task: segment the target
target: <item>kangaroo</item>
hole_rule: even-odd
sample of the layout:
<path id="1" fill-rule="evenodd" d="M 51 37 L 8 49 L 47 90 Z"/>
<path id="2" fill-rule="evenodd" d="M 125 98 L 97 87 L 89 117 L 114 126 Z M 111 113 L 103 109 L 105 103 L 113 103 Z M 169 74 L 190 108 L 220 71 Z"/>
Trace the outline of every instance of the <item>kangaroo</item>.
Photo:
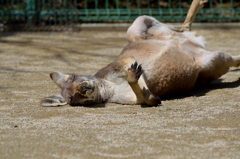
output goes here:
<path id="1" fill-rule="evenodd" d="M 127 39 L 129 43 L 122 51 L 117 60 L 113 62 L 101 69 L 94 76 L 72 75 L 66 75 L 58 72 L 54 72 L 50 74 L 51 79 L 61 88 L 61 95 L 48 97 L 42 100 L 41 103 L 44 106 L 56 106 L 68 104 L 73 105 L 88 105 L 100 103 L 138 104 L 144 104 L 152 106 L 161 104 L 160 98 L 177 93 L 189 91 L 197 84 L 204 84 L 217 79 L 227 72 L 231 66 L 238 67 L 240 64 L 240 56 L 234 56 L 222 51 L 206 51 L 205 44 L 203 38 L 194 36 L 190 31 L 191 25 L 198 11 L 207 1 L 201 0 L 194 0 L 190 8 L 186 19 L 182 26 L 170 26 L 162 23 L 150 16 L 139 16 L 127 30 Z"/>

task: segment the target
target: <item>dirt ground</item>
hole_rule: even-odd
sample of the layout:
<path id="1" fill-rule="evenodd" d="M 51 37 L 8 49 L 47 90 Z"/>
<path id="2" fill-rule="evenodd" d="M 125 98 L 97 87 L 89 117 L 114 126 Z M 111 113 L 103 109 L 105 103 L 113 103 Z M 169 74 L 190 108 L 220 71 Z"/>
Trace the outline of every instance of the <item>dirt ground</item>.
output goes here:
<path id="1" fill-rule="evenodd" d="M 233 68 L 219 80 L 210 84 L 194 90 L 186 95 L 162 101 L 162 106 L 156 107 L 142 107 L 138 105 L 124 105 L 114 104 L 96 105 L 89 107 L 72 107 L 68 105 L 61 107 L 41 107 L 40 102 L 44 97 L 61 93 L 60 89 L 49 79 L 49 73 L 55 71 L 88 75 L 92 75 L 100 69 L 116 59 L 123 47 L 127 44 L 125 31 L 99 31 L 94 30 L 90 31 L 82 31 L 78 33 L 64 32 L 54 33 L 50 32 L 26 33 L 0 33 L 0 158 L 37 158 L 41 159 L 52 158 L 169 158 L 240 158 L 240 68 Z M 205 36 L 208 50 L 222 50 L 237 56 L 240 52 L 240 29 L 195 29 L 196 33 Z"/>

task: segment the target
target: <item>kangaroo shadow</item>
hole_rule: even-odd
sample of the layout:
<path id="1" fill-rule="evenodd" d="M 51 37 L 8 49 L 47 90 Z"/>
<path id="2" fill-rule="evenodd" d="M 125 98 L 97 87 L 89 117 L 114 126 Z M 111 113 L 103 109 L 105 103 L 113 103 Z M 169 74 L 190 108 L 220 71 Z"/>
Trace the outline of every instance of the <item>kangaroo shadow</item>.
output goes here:
<path id="1" fill-rule="evenodd" d="M 105 108 L 106 106 L 106 104 L 104 103 L 102 103 L 100 104 L 85 105 L 75 105 L 70 107 L 79 107 L 92 108 Z"/>
<path id="2" fill-rule="evenodd" d="M 230 70 L 230 72 L 236 72 L 240 71 L 240 68 L 236 68 L 238 69 Z"/>
<path id="3" fill-rule="evenodd" d="M 237 78 L 239 79 L 233 82 L 222 82 L 223 79 L 218 79 L 210 83 L 202 85 L 197 85 L 190 91 L 186 93 L 182 94 L 176 94 L 176 95 L 163 98 L 163 100 L 167 100 L 180 99 L 192 96 L 196 97 L 200 97 L 206 95 L 206 93 L 207 93 L 212 90 L 228 88 L 235 88 L 239 86 L 240 86 L 240 78 Z"/>

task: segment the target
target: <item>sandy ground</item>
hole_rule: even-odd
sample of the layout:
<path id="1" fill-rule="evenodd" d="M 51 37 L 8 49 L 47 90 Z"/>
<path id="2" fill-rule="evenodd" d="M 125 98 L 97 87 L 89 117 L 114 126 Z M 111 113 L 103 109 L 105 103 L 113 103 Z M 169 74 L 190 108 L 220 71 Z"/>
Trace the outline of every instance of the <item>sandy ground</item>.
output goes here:
<path id="1" fill-rule="evenodd" d="M 92 75 L 100 69 L 116 59 L 122 49 L 127 43 L 125 39 L 125 31 L 82 31 L 78 33 L 47 33 L 43 32 L 33 33 L 14 33 L 0 34 L 0 158 L 37 158 L 41 159 L 52 158 L 165 158 L 240 158 L 240 68 L 233 68 L 218 81 L 194 90 L 186 95 L 162 101 L 162 106 L 156 107 L 142 107 L 138 105 L 125 105 L 113 104 L 97 105 L 90 107 L 72 107 L 68 105 L 61 107 L 43 107 L 39 104 L 42 98 L 52 95 L 59 94 L 60 89 L 49 79 L 49 72 L 58 71 L 65 73 L 74 73 L 88 75 Z M 240 43 L 240 29 L 200 29 L 194 30 L 206 38 L 208 50 L 222 50 L 235 55 L 239 55 Z"/>

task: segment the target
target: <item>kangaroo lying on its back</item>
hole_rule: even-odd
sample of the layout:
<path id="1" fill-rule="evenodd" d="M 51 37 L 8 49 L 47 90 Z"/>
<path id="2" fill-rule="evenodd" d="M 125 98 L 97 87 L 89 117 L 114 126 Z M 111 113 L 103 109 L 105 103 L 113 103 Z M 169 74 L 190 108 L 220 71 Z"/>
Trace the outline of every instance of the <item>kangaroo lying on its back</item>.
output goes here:
<path id="1" fill-rule="evenodd" d="M 228 72 L 230 66 L 240 66 L 240 56 L 231 56 L 230 54 L 220 51 L 209 52 L 205 48 L 204 41 L 200 38 L 195 36 L 189 32 L 180 33 L 176 31 L 182 31 L 190 27 L 193 18 L 189 18 L 189 23 L 184 22 L 186 25 L 179 28 L 165 25 L 153 18 L 148 16 L 141 16 L 135 20 L 127 32 L 127 38 L 129 43 L 123 50 L 117 60 L 100 70 L 93 76 L 71 75 L 66 75 L 56 72 L 51 73 L 50 76 L 55 83 L 61 88 L 61 96 L 53 96 L 43 99 L 41 103 L 44 106 L 52 106 L 68 104 L 73 105 L 86 105 L 109 102 L 124 104 L 138 104 L 157 105 L 161 103 L 160 97 L 179 92 L 185 92 L 191 90 L 196 83 L 203 84 L 217 79 L 224 74 Z M 192 13 L 187 15 L 194 17 L 196 13 Z M 198 2 L 202 0 L 196 0 L 194 2 Z"/>

